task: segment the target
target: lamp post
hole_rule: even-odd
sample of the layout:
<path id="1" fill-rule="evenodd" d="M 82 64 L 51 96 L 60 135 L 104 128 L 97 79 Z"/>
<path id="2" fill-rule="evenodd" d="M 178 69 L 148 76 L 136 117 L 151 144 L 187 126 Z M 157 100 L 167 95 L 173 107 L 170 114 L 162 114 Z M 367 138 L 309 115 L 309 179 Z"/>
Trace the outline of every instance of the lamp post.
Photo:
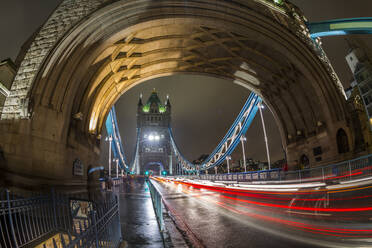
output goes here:
<path id="1" fill-rule="evenodd" d="M 244 142 L 246 141 L 246 137 L 245 136 L 241 136 L 240 141 L 241 139 L 242 151 L 243 157 L 244 171 L 247 172 L 246 158 L 245 153 L 245 149 Z"/>
<path id="2" fill-rule="evenodd" d="M 226 156 L 227 165 L 228 175 L 230 173 L 229 162 L 230 159 L 231 161 L 231 156 Z"/>
<path id="3" fill-rule="evenodd" d="M 118 174 L 119 160 L 118 158 L 114 158 L 113 161 L 114 162 L 116 162 L 116 178 L 118 178 Z"/>
<path id="4" fill-rule="evenodd" d="M 264 135 L 265 144 L 266 146 L 267 158 L 268 162 L 269 170 L 271 169 L 270 157 L 269 152 L 268 141 L 266 131 L 264 120 L 262 112 L 262 110 L 264 107 L 261 101 L 258 105 L 261 119 Z"/>
<path id="5" fill-rule="evenodd" d="M 112 147 L 111 149 L 112 138 L 113 140 L 112 136 L 111 134 L 108 138 L 107 136 L 105 140 L 109 142 L 109 178 L 111 178 L 111 151 Z"/>
<path id="6" fill-rule="evenodd" d="M 213 167 L 215 168 L 215 175 L 217 175 L 217 166 Z"/>

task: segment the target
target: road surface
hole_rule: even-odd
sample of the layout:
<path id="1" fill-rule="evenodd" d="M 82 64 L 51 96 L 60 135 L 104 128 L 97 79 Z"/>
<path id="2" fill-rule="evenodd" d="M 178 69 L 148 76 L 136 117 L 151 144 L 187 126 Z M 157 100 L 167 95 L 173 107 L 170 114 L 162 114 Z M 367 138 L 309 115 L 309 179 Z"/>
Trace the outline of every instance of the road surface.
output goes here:
<path id="1" fill-rule="evenodd" d="M 335 190 L 317 189 L 306 189 L 294 192 L 267 191 L 227 189 L 222 187 L 201 186 L 193 183 L 168 181 L 160 179 L 150 179 L 163 196 L 165 204 L 173 214 L 176 220 L 196 241 L 193 245 L 203 247 L 249 247 L 260 248 L 273 247 L 278 248 L 283 247 L 372 247 L 372 186 L 340 189 Z"/>

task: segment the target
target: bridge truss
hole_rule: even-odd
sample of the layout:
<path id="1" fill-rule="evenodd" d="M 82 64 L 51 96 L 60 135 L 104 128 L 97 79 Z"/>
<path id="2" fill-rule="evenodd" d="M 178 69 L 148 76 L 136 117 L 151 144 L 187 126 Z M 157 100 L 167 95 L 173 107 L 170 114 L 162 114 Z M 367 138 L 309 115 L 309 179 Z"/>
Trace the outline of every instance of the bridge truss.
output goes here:
<path id="1" fill-rule="evenodd" d="M 254 93 L 251 93 L 239 114 L 230 128 L 218 145 L 204 162 L 200 165 L 193 164 L 184 157 L 176 144 L 171 128 L 168 128 L 171 139 L 172 150 L 176 157 L 178 164 L 182 166 L 182 170 L 187 173 L 196 173 L 200 171 L 209 169 L 219 165 L 232 153 L 251 124 L 258 110 L 258 104 L 262 102 L 261 98 Z M 116 112 L 114 106 L 110 111 L 106 121 L 106 128 L 109 137 L 112 137 L 111 142 L 113 154 L 113 157 L 119 159 L 119 166 L 127 172 L 139 174 L 139 169 L 138 158 L 139 136 L 140 132 L 137 129 L 137 139 L 135 151 L 133 158 L 130 164 L 128 163 L 125 155 L 116 117 Z"/>
<path id="2" fill-rule="evenodd" d="M 129 172 L 129 165 L 125 156 L 122 142 L 118 126 L 116 115 L 115 107 L 113 106 L 109 113 L 105 123 L 108 136 L 112 138 L 110 139 L 113 155 L 113 157 L 119 159 L 119 167 L 127 172 Z"/>
<path id="3" fill-rule="evenodd" d="M 260 97 L 254 93 L 251 93 L 239 114 L 230 128 L 224 137 L 213 151 L 209 156 L 202 164 L 198 165 L 192 163 L 185 158 L 180 151 L 174 139 L 171 127 L 169 130 L 173 151 L 177 158 L 178 162 L 182 167 L 185 172 L 190 173 L 195 173 L 215 167 L 223 163 L 227 156 L 231 155 L 234 150 L 241 140 L 242 136 L 244 135 L 251 124 L 257 112 L 259 103 L 263 102 Z"/>

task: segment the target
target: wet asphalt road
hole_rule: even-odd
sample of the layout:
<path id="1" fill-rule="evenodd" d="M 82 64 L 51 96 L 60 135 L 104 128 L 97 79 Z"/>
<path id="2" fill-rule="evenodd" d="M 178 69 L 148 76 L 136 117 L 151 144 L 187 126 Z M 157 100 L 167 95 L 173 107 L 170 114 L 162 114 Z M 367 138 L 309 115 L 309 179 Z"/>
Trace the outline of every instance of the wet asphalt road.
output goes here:
<path id="1" fill-rule="evenodd" d="M 116 187 L 115 191 L 118 191 L 119 196 L 120 218 L 123 240 L 126 241 L 128 248 L 136 247 L 143 248 L 154 248 L 163 247 L 163 242 L 160 231 L 153 208 L 149 191 L 146 183 L 143 178 L 138 179 L 131 179 L 125 180 L 123 184 Z"/>
<path id="2" fill-rule="evenodd" d="M 315 195 L 321 200 L 298 200 L 298 195 L 272 196 L 263 195 L 243 196 L 238 196 L 206 189 L 199 189 L 184 185 L 152 180 L 154 184 L 162 193 L 166 204 L 174 215 L 183 222 L 198 240 L 200 245 L 206 247 L 249 247 L 260 248 L 273 247 L 277 248 L 294 247 L 372 247 L 371 211 L 357 212 L 337 212 L 333 213 L 314 211 L 297 211 L 273 207 L 263 206 L 247 203 L 247 201 L 253 200 L 267 204 L 279 204 L 318 208 L 325 204 L 323 195 Z M 332 208 L 339 207 L 371 206 L 371 188 L 357 192 L 351 192 L 335 193 L 328 206 Z M 300 196 L 304 198 L 311 198 L 313 194 Z M 344 196 L 346 200 L 341 200 L 340 196 Z"/>

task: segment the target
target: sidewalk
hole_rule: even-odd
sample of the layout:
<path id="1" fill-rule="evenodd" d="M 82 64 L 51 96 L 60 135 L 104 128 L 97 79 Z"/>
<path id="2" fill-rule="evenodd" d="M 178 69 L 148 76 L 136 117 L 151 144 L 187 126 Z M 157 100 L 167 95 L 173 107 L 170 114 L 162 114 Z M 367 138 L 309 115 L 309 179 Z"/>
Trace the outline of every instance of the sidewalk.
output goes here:
<path id="1" fill-rule="evenodd" d="M 126 247 L 146 247 L 153 248 L 164 247 L 163 241 L 152 204 L 150 193 L 144 179 L 142 178 L 136 178 L 132 179 L 126 179 L 123 184 L 115 187 L 115 191 L 119 194 L 119 198 L 120 218 L 122 234 L 123 239 L 126 244 Z"/>

